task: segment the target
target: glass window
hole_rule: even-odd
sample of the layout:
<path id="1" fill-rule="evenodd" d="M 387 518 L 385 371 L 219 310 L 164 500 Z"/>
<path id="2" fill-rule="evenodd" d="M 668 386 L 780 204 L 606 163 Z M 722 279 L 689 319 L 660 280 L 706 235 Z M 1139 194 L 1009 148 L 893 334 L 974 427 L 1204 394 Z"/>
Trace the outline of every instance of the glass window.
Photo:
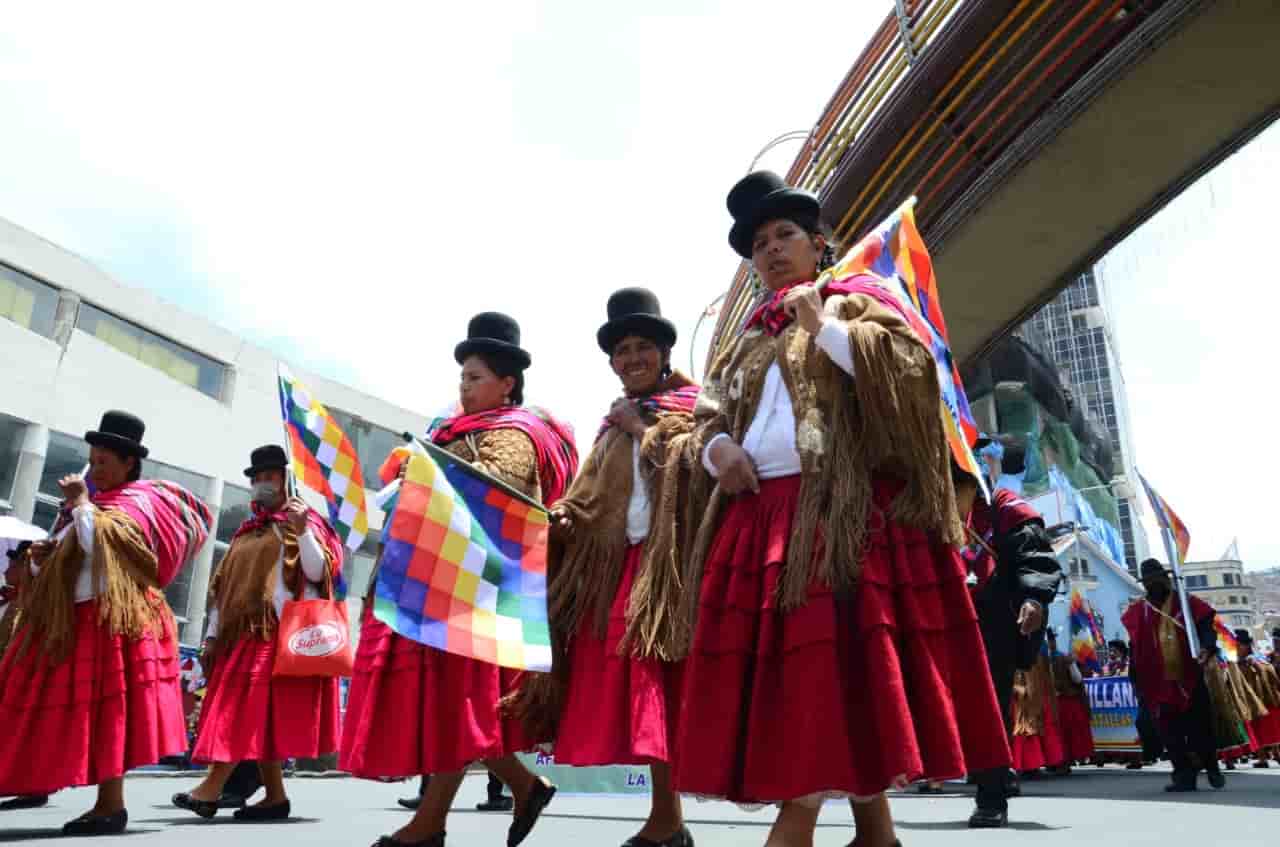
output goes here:
<path id="1" fill-rule="evenodd" d="M 25 431 L 25 423 L 16 419 L 0 415 L 0 500 L 10 500 L 20 454 L 21 444 Z"/>
<path id="2" fill-rule="evenodd" d="M 33 523 L 47 532 L 51 531 L 58 514 L 58 505 L 39 498 L 34 505 Z"/>
<path id="3" fill-rule="evenodd" d="M 13 268 L 0 264 L 0 316 L 43 336 L 52 338 L 59 294 L 57 289 Z"/>
<path id="4" fill-rule="evenodd" d="M 82 472 L 88 463 L 89 453 L 89 445 L 80 438 L 57 432 L 51 432 L 47 454 L 38 489 L 40 493 L 61 500 L 61 490 L 58 485 L 58 480 L 64 476 Z"/>
<path id="5" fill-rule="evenodd" d="M 383 461 L 394 448 L 403 444 L 402 435 L 370 423 L 344 410 L 328 407 L 329 411 L 351 441 L 360 459 L 362 476 L 366 488 L 377 489 L 381 487 L 378 477 L 378 472 Z"/>
<path id="6" fill-rule="evenodd" d="M 189 618 L 188 611 L 188 604 L 190 597 L 190 589 L 193 564 L 183 567 L 169 585 L 164 588 L 165 597 L 174 613 L 178 617 L 184 622 Z"/>
<path id="7" fill-rule="evenodd" d="M 179 381 L 216 399 L 220 399 L 226 366 L 131 323 L 124 321 L 89 304 L 82 302 L 77 319 L 77 328 Z"/>
<path id="8" fill-rule="evenodd" d="M 143 478 L 165 480 L 179 484 L 201 499 L 206 501 L 209 481 L 208 477 L 185 470 L 181 468 L 153 460 L 148 458 L 143 460 L 142 465 Z"/>
<path id="9" fill-rule="evenodd" d="M 222 494 L 222 503 L 218 518 L 216 537 L 218 542 L 228 544 L 235 532 L 243 522 L 249 518 L 252 513 L 250 503 L 250 491 L 235 485 L 224 483 Z"/>
<path id="10" fill-rule="evenodd" d="M 1208 584 L 1208 579 L 1206 575 L 1188 575 L 1185 579 L 1187 587 L 1192 589 L 1199 588 L 1205 588 Z"/>

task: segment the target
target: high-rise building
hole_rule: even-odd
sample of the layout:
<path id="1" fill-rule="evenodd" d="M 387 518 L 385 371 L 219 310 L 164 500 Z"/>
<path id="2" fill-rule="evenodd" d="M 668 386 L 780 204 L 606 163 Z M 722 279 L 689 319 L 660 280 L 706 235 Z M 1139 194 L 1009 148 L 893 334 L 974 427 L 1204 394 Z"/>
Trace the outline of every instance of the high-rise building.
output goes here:
<path id="1" fill-rule="evenodd" d="M 1149 545 L 1140 519 L 1143 509 L 1134 471 L 1135 455 L 1129 428 L 1129 418 L 1125 388 L 1115 344 L 1115 329 L 1110 317 L 1105 284 L 1095 267 L 1081 275 L 1019 328 L 1018 335 L 1057 366 L 1063 385 L 1069 388 L 1085 417 L 1101 425 L 1110 436 L 1114 468 L 1125 484 L 1112 487 L 1118 502 L 1121 532 L 1125 549 L 1125 564 L 1136 573 L 1138 563 L 1149 555 Z"/>

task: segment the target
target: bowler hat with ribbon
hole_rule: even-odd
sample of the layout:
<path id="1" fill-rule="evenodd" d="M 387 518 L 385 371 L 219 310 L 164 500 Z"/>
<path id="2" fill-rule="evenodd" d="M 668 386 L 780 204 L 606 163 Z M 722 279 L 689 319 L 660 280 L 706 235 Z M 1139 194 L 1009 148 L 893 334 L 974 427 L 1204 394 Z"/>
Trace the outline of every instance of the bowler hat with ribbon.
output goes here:
<path id="1" fill-rule="evenodd" d="M 260 472 L 267 470 L 285 470 L 289 463 L 288 457 L 284 449 L 280 445 L 270 444 L 255 449 L 251 452 L 250 465 L 245 471 L 245 476 L 251 478 Z"/>
<path id="2" fill-rule="evenodd" d="M 615 292 L 607 301 L 607 322 L 600 327 L 597 334 L 598 344 L 605 353 L 611 354 L 619 341 L 630 335 L 641 336 L 669 349 L 676 343 L 677 333 L 674 323 L 662 317 L 659 301 L 653 291 L 640 287 L 628 287 Z"/>
<path id="3" fill-rule="evenodd" d="M 752 241 L 760 225 L 772 220 L 785 219 L 794 221 L 807 229 L 816 228 L 820 215 L 820 205 L 816 196 L 809 192 L 788 186 L 780 176 L 770 171 L 758 171 L 750 174 L 738 182 L 728 194 L 727 205 L 734 222 L 729 234 L 729 243 L 738 254 L 745 258 L 750 258 Z"/>
<path id="4" fill-rule="evenodd" d="M 460 365 L 469 357 L 476 354 L 495 354 L 506 357 L 518 365 L 521 370 L 529 368 L 531 361 L 531 355 L 521 347 L 521 332 L 518 323 L 508 315 L 496 312 L 483 312 L 472 318 L 468 325 L 467 338 L 455 347 L 455 359 Z"/>
<path id="5" fill-rule="evenodd" d="M 1251 633 L 1245 629 L 1236 629 L 1233 633 L 1238 643 L 1245 645 L 1252 646 L 1254 642 Z"/>
<path id="6" fill-rule="evenodd" d="M 124 455 L 146 458 L 150 451 L 141 443 L 145 430 L 145 423 L 139 418 L 127 412 L 115 410 L 105 412 L 97 430 L 86 432 L 84 440 L 92 446 L 107 448 Z"/>

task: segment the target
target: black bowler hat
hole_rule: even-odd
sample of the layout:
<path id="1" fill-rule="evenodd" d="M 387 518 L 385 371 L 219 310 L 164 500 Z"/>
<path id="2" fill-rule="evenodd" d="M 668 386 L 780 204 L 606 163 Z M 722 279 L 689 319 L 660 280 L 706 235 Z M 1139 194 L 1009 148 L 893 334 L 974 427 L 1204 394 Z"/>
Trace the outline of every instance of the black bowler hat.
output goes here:
<path id="1" fill-rule="evenodd" d="M 734 250 L 744 258 L 751 258 L 751 245 L 756 231 L 761 224 L 778 219 L 792 220 L 807 228 L 816 227 L 820 214 L 820 204 L 815 195 L 806 191 L 789 187 L 779 175 L 769 171 L 757 171 L 746 176 L 735 185 L 727 197 L 728 209 L 735 221 L 729 233 L 729 242 Z"/>
<path id="2" fill-rule="evenodd" d="M 1143 561 L 1140 566 L 1139 578 L 1141 582 L 1149 579 L 1166 578 L 1170 575 L 1168 571 L 1158 560 L 1152 558 Z"/>
<path id="3" fill-rule="evenodd" d="M 122 454 L 144 458 L 148 456 L 149 450 L 141 443 L 145 430 L 145 424 L 141 419 L 125 411 L 114 410 L 104 413 L 97 431 L 88 431 L 83 439 L 92 446 L 108 448 Z"/>
<path id="4" fill-rule="evenodd" d="M 597 335 L 598 344 L 605 353 L 611 354 L 619 341 L 629 335 L 639 335 L 667 348 L 673 347 L 678 336 L 674 323 L 662 317 L 658 298 L 650 290 L 639 287 L 629 287 L 620 290 L 611 295 L 607 303 L 608 321 L 599 328 Z"/>
<path id="5" fill-rule="evenodd" d="M 508 357 L 517 364 L 522 371 L 531 365 L 531 355 L 520 347 L 521 333 L 518 323 L 508 315 L 496 312 L 483 312 L 472 318 L 468 325 L 467 339 L 455 347 L 455 359 L 461 365 L 469 356 L 479 353 L 492 353 Z"/>
<path id="6" fill-rule="evenodd" d="M 27 539 L 18 543 L 18 545 L 5 553 L 10 560 L 16 560 L 20 558 L 33 543 Z"/>
<path id="7" fill-rule="evenodd" d="M 266 470 L 285 470 L 289 463 L 286 452 L 282 447 L 273 444 L 260 447 L 252 451 L 250 466 L 245 471 L 245 476 L 251 478 L 259 472 Z"/>
<path id="8" fill-rule="evenodd" d="M 1253 646 L 1253 638 L 1247 629 L 1236 629 L 1233 633 L 1238 643 Z"/>

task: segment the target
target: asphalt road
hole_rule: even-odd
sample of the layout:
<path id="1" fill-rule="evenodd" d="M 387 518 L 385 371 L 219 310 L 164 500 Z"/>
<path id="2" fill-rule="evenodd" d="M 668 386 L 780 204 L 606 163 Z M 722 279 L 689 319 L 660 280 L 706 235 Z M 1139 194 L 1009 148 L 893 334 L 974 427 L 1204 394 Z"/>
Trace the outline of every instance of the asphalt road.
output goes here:
<path id="1" fill-rule="evenodd" d="M 892 804 L 904 847 L 1034 844 L 1038 847 L 1190 844 L 1274 845 L 1280 842 L 1280 767 L 1264 771 L 1246 770 L 1228 773 L 1228 788 L 1220 793 L 1204 789 L 1193 795 L 1166 795 L 1161 789 L 1168 780 L 1168 770 L 1079 769 L 1072 776 L 1027 782 L 1023 797 L 1013 801 L 1010 828 L 999 831 L 969 831 L 964 825 L 972 805 L 971 791 L 958 784 L 944 797 L 927 797 L 913 793 L 893 794 Z M 393 832 L 408 815 L 394 801 L 412 792 L 413 784 L 383 784 L 350 779 L 293 778 L 288 782 L 295 816 L 293 822 L 253 825 L 235 823 L 227 812 L 208 822 L 168 805 L 169 796 L 194 784 L 190 777 L 139 776 L 130 778 L 126 787 L 131 819 L 126 843 L 204 845 L 279 845 L 286 841 L 309 845 L 368 845 L 380 834 Z M 618 845 L 636 831 L 648 811 L 645 798 L 581 797 L 558 796 L 525 844 L 534 847 L 550 845 Z M 763 844 L 772 815 L 771 811 L 746 812 L 726 803 L 689 802 L 685 811 L 697 844 L 706 847 Z M 78 788 L 55 795 L 45 809 L 0 813 L 0 843 L 59 837 L 61 824 L 91 806 L 92 791 Z M 509 815 L 475 812 L 474 804 L 483 798 L 485 781 L 478 775 L 467 778 L 449 823 L 449 845 L 504 845 Z M 832 802 L 824 809 L 815 843 L 821 847 L 842 847 L 854 837 L 848 805 Z"/>

